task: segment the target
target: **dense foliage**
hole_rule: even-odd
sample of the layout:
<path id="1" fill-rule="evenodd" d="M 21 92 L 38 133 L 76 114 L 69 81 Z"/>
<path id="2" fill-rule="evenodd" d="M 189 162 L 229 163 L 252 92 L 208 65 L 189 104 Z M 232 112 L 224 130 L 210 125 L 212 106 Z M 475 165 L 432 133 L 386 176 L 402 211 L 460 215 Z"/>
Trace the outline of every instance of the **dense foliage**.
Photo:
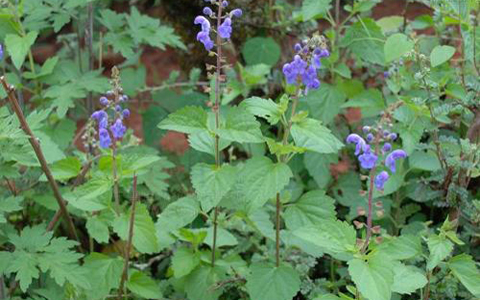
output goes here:
<path id="1" fill-rule="evenodd" d="M 186 299 L 197 300 L 234 299 L 271 300 L 310 299 L 318 300 L 351 299 L 478 299 L 480 295 L 480 229 L 480 49 L 480 3 L 476 0 L 272 0 L 266 1 L 170 0 L 0 0 L 0 299 Z M 378 7 L 387 5 L 399 8 L 379 17 Z"/>

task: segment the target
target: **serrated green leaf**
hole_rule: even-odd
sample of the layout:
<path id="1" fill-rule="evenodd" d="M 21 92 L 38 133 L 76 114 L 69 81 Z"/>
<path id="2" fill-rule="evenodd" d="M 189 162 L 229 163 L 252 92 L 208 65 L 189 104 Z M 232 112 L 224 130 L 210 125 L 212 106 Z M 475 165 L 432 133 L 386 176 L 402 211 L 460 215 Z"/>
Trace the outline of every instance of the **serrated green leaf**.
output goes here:
<path id="1" fill-rule="evenodd" d="M 262 206 L 270 199 L 274 198 L 277 193 L 283 190 L 293 175 L 288 165 L 281 163 L 273 163 L 268 157 L 254 157 L 246 162 L 244 166 L 237 175 L 235 184 L 225 198 L 226 202 L 233 202 L 232 205 L 246 211 L 252 211 Z"/>
<path id="2" fill-rule="evenodd" d="M 452 58 L 456 51 L 454 47 L 443 45 L 437 45 L 432 51 L 430 55 L 430 60 L 432 68 L 433 67 L 439 66 L 447 61 Z"/>
<path id="3" fill-rule="evenodd" d="M 235 182 L 237 169 L 229 165 L 223 165 L 218 168 L 214 165 L 210 165 L 203 163 L 199 163 L 192 168 L 191 175 L 192 184 L 195 189 L 203 210 L 208 211 L 217 205 L 229 191 Z"/>
<path id="4" fill-rule="evenodd" d="M 144 298 L 151 299 L 162 299 L 163 297 L 159 285 L 150 277 L 144 273 L 135 269 L 134 271 L 130 273 L 129 278 L 126 284 L 127 288 L 132 292 Z"/>
<path id="5" fill-rule="evenodd" d="M 409 40 L 407 36 L 401 33 L 397 33 L 390 36 L 386 41 L 384 46 L 385 60 L 388 63 L 392 61 L 396 60 L 400 58 L 405 54 L 413 49 L 414 45 L 413 41 Z"/>
<path id="6" fill-rule="evenodd" d="M 343 147 L 343 144 L 333 135 L 329 129 L 321 125 L 319 121 L 313 119 L 307 118 L 301 122 L 293 124 L 291 129 L 291 133 L 296 144 L 296 146 L 308 149 L 308 150 L 320 153 L 334 153 Z"/>
<path id="7" fill-rule="evenodd" d="M 330 6 L 331 0 L 303 0 L 302 7 L 303 21 L 307 21 L 312 19 L 318 15 L 324 15 L 330 8 Z"/>
<path id="8" fill-rule="evenodd" d="M 427 269 L 432 270 L 442 261 L 450 255 L 453 250 L 453 243 L 445 237 L 434 234 L 427 238 L 427 243 L 430 254 L 427 264 Z"/>
<path id="9" fill-rule="evenodd" d="M 198 133 L 189 135 L 188 139 L 191 147 L 196 150 L 202 152 L 207 153 L 215 157 L 215 134 L 211 132 L 203 131 Z M 219 139 L 219 151 L 221 151 L 228 147 L 232 142 L 224 139 Z"/>
<path id="10" fill-rule="evenodd" d="M 82 167 L 79 159 L 75 157 L 67 157 L 67 158 L 57 161 L 50 167 L 53 177 L 57 180 L 67 180 L 75 177 L 79 174 Z M 47 181 L 47 180 L 44 174 L 40 178 L 41 181 Z"/>
<path id="11" fill-rule="evenodd" d="M 199 133 L 206 130 L 208 131 L 207 123 L 208 115 L 206 111 L 199 107 L 191 106 L 187 106 L 172 113 L 157 126 L 161 129 L 170 130 L 191 134 Z"/>
<path id="12" fill-rule="evenodd" d="M 98 242 L 101 243 L 108 243 L 110 234 L 109 235 L 109 231 L 108 222 L 102 218 L 98 216 L 95 215 L 87 219 L 86 226 L 86 228 L 90 236 Z"/>
<path id="13" fill-rule="evenodd" d="M 397 260 L 401 260 L 413 258 L 418 256 L 422 254 L 422 248 L 421 241 L 419 236 L 409 235 L 400 235 L 402 236 L 391 238 L 393 239 L 383 242 L 379 247 L 380 251 L 388 256 L 392 259 Z"/>
<path id="14" fill-rule="evenodd" d="M 480 297 L 480 273 L 477 268 L 475 262 L 471 256 L 464 253 L 453 257 L 449 260 L 447 264 L 450 269 L 454 275 L 467 289 L 471 293 L 476 297 Z"/>
<path id="15" fill-rule="evenodd" d="M 247 276 L 246 288 L 252 300 L 291 300 L 296 295 L 300 288 L 300 279 L 298 273 L 290 265 L 284 264 L 278 267 L 264 263 L 255 263 L 250 266 L 251 273 Z"/>
<path id="16" fill-rule="evenodd" d="M 291 230 L 294 230 L 304 226 L 320 224 L 324 219 L 335 219 L 336 213 L 335 211 L 334 200 L 325 194 L 325 191 L 315 190 L 305 194 L 297 201 L 291 205 L 289 205 L 285 211 L 284 216 L 287 228 Z"/>
<path id="17" fill-rule="evenodd" d="M 23 37 L 15 34 L 7 34 L 5 38 L 5 43 L 7 50 L 11 57 L 13 63 L 18 70 L 20 70 L 31 47 L 34 43 L 38 36 L 38 32 L 32 31 Z"/>
<path id="18" fill-rule="evenodd" d="M 45 97 L 54 99 L 51 105 L 52 108 L 56 108 L 58 116 L 61 118 L 65 117 L 66 114 L 69 108 L 75 107 L 74 100 L 86 97 L 87 93 L 85 91 L 82 87 L 75 83 L 68 83 L 64 85 L 54 85 L 47 89 L 45 93 Z"/>
<path id="19" fill-rule="evenodd" d="M 92 288 L 87 293 L 91 299 L 102 299 L 109 294 L 111 289 L 118 288 L 120 283 L 124 263 L 122 257 L 110 257 L 104 254 L 93 252 L 85 258 L 85 262 L 83 268 L 89 272 L 89 280 Z"/>
<path id="20" fill-rule="evenodd" d="M 364 261 L 363 259 L 355 258 L 347 262 L 349 266 L 348 269 L 349 273 L 361 294 L 366 298 L 370 300 L 391 300 L 391 288 L 394 281 L 393 263 L 385 256 L 378 253 L 369 257 L 368 261 Z"/>
<path id="21" fill-rule="evenodd" d="M 244 109 L 239 107 L 231 107 L 227 112 L 226 116 L 226 120 L 216 132 L 222 138 L 227 140 L 232 141 L 243 143 L 262 143 L 264 140 L 260 128 L 260 124 L 256 120 L 254 116 Z"/>
<path id="22" fill-rule="evenodd" d="M 135 212 L 133 231 L 133 246 L 141 253 L 155 253 L 159 251 L 159 247 L 157 237 L 155 233 L 155 226 L 147 208 L 143 203 L 138 203 Z M 129 228 L 130 213 L 130 210 L 126 213 L 122 214 L 113 221 L 113 229 L 123 240 L 127 240 Z"/>
<path id="23" fill-rule="evenodd" d="M 427 283 L 427 279 L 423 273 L 417 268 L 413 266 L 407 266 L 402 263 L 395 261 L 393 262 L 394 278 L 394 282 L 392 286 L 392 291 L 401 294 L 407 294 L 409 295 L 419 289 L 423 288 Z"/>
<path id="24" fill-rule="evenodd" d="M 241 102 L 241 106 L 243 107 L 252 114 L 256 116 L 264 118 L 272 125 L 274 125 L 278 123 L 282 115 L 281 109 L 280 109 L 279 105 L 270 99 L 263 99 L 259 97 L 251 97 Z"/>
<path id="25" fill-rule="evenodd" d="M 385 63 L 384 50 L 384 36 L 380 27 L 376 24 L 374 20 L 369 18 L 362 18 L 347 29 L 343 38 L 340 43 L 340 47 L 347 47 L 360 59 L 367 62 L 382 65 Z"/>
<path id="26" fill-rule="evenodd" d="M 188 196 L 180 199 L 168 205 L 160 215 L 159 213 L 156 225 L 157 230 L 166 231 L 170 231 L 178 229 L 192 222 L 197 216 L 200 210 L 198 200 L 193 196 Z"/>
<path id="27" fill-rule="evenodd" d="M 318 224 L 305 226 L 292 231 L 292 235 L 298 239 L 305 241 L 312 245 L 318 247 L 321 251 L 331 255 L 336 258 L 342 260 L 349 260 L 357 250 L 356 245 L 356 232 L 354 228 L 347 223 L 338 220 L 326 219 Z M 303 247 L 299 243 L 298 247 Z"/>
<path id="28" fill-rule="evenodd" d="M 216 283 L 224 279 L 225 275 L 223 269 L 217 266 L 213 267 L 209 264 L 210 265 L 204 265 L 200 264 L 195 270 L 186 277 L 185 288 L 189 300 L 215 300 L 219 298 L 223 291 L 222 287 L 214 289 Z"/>
<path id="29" fill-rule="evenodd" d="M 180 278 L 189 274 L 198 266 L 200 262 L 200 258 L 199 253 L 190 248 L 185 247 L 181 247 L 176 250 L 173 255 L 172 260 L 172 267 L 175 278 Z"/>
<path id="30" fill-rule="evenodd" d="M 99 211 L 104 209 L 108 207 L 111 201 L 113 182 L 107 178 L 94 177 L 86 183 L 80 186 L 75 190 L 73 192 L 64 194 L 64 198 L 73 206 L 79 209 L 86 211 Z"/>

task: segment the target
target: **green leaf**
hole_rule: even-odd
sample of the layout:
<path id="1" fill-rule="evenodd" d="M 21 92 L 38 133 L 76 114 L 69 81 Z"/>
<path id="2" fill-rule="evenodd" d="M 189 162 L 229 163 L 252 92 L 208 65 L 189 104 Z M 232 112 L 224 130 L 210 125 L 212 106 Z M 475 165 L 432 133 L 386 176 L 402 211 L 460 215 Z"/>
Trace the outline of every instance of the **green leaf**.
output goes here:
<path id="1" fill-rule="evenodd" d="M 475 262 L 470 255 L 464 253 L 453 257 L 449 260 L 447 264 L 453 274 L 467 289 L 471 293 L 476 297 L 480 297 L 480 273 L 477 267 Z"/>
<path id="2" fill-rule="evenodd" d="M 292 235 L 298 239 L 305 241 L 319 248 L 321 251 L 331 255 L 340 260 L 347 260 L 351 258 L 353 253 L 357 252 L 356 243 L 356 232 L 354 228 L 347 223 L 338 220 L 326 219 L 318 224 L 305 226 L 292 231 Z M 303 247 L 299 243 L 298 247 Z"/>
<path id="3" fill-rule="evenodd" d="M 235 246 L 239 243 L 235 236 L 228 231 L 218 226 L 217 230 L 217 234 L 216 247 L 231 246 Z M 213 235 L 214 228 L 210 226 L 207 230 L 207 234 L 203 242 L 211 247 L 213 247 L 213 239 L 214 233 Z"/>
<path id="4" fill-rule="evenodd" d="M 100 216 L 95 215 L 89 218 L 88 217 L 86 224 L 86 228 L 90 236 L 98 242 L 101 243 L 108 243 L 110 234 L 109 233 L 109 223 L 105 219 L 100 217 Z"/>
<path id="5" fill-rule="evenodd" d="M 409 159 L 408 160 L 410 168 L 415 169 L 430 171 L 435 171 L 440 169 L 441 167 L 440 163 L 437 156 L 436 155 L 433 151 L 416 151 L 409 155 Z"/>
<path id="6" fill-rule="evenodd" d="M 234 203 L 232 205 L 246 211 L 252 211 L 264 205 L 266 201 L 275 197 L 277 193 L 281 192 L 288 183 L 293 174 L 288 165 L 281 163 L 273 163 L 268 157 L 255 157 L 247 161 L 236 177 L 236 182 L 225 198 L 229 201 Z"/>
<path id="7" fill-rule="evenodd" d="M 390 36 L 386 41 L 384 47 L 385 56 L 385 60 L 387 63 L 391 62 L 400 58 L 405 54 L 413 49 L 414 45 L 413 41 L 409 40 L 407 36 L 401 33 L 397 33 Z"/>
<path id="8" fill-rule="evenodd" d="M 142 203 L 138 203 L 135 213 L 133 232 L 133 246 L 141 253 L 155 253 L 159 251 L 159 247 L 157 237 L 155 233 L 155 226 L 150 216 L 146 206 Z M 127 241 L 130 215 L 130 209 L 127 214 L 122 214 L 113 221 L 113 229 L 122 239 Z"/>
<path id="9" fill-rule="evenodd" d="M 4 215 L 6 213 L 8 213 L 18 211 L 23 209 L 22 205 L 21 207 L 21 202 L 22 202 L 24 198 L 19 196 L 15 197 L 14 196 L 10 196 L 10 197 L 1 199 L 0 202 L 0 224 L 3 223 L 7 223 L 7 221 Z"/>
<path id="10" fill-rule="evenodd" d="M 366 298 L 370 300 L 391 300 L 391 288 L 394 281 L 393 263 L 385 256 L 378 253 L 369 258 L 367 262 L 362 259 L 355 258 L 347 262 L 349 266 L 348 269 L 349 273 L 361 294 Z"/>
<path id="11" fill-rule="evenodd" d="M 185 247 L 181 247 L 176 250 L 173 255 L 172 260 L 172 265 L 173 273 L 175 278 L 180 278 L 189 274 L 198 266 L 200 262 L 200 258 L 199 253 L 193 251 L 193 249 Z"/>
<path id="12" fill-rule="evenodd" d="M 321 125 L 319 121 L 309 118 L 308 118 L 298 123 L 293 124 L 291 129 L 291 133 L 296 144 L 296 146 L 305 148 L 311 151 L 322 153 L 334 153 L 344 146 L 331 132 L 329 129 Z"/>
<path id="13" fill-rule="evenodd" d="M 247 65 L 265 64 L 270 66 L 274 66 L 280 59 L 281 51 L 280 47 L 276 41 L 270 37 L 255 37 L 247 40 L 242 49 L 242 53 Z"/>
<path id="14" fill-rule="evenodd" d="M 392 286 L 392 291 L 401 294 L 407 294 L 409 295 L 419 289 L 423 288 L 427 283 L 427 279 L 423 273 L 417 268 L 413 266 L 407 266 L 402 263 L 395 261 L 393 262 L 394 278 L 394 282 Z"/>
<path id="15" fill-rule="evenodd" d="M 446 62 L 450 59 L 452 58 L 456 51 L 454 47 L 443 45 L 437 45 L 432 51 L 430 55 L 430 58 L 431 66 L 434 67 L 438 66 Z"/>
<path id="16" fill-rule="evenodd" d="M 79 174 L 82 167 L 79 159 L 75 157 L 67 157 L 67 158 L 57 161 L 50 167 L 53 177 L 57 180 L 67 180 L 75 177 Z M 42 175 L 40 178 L 41 181 L 47 181 L 46 176 Z"/>
<path id="17" fill-rule="evenodd" d="M 360 59 L 367 62 L 382 65 L 385 63 L 384 48 L 384 36 L 380 27 L 376 24 L 374 20 L 369 18 L 362 18 L 347 29 L 343 38 L 340 43 L 340 47 L 347 47 Z"/>
<path id="18" fill-rule="evenodd" d="M 231 107 L 228 111 L 226 115 L 226 119 L 225 123 L 217 130 L 217 134 L 224 139 L 241 143 L 260 143 L 264 142 L 261 130 L 260 129 L 260 124 L 256 121 L 255 117 L 246 110 L 242 108 L 238 107 Z"/>
<path id="19" fill-rule="evenodd" d="M 163 297 L 159 286 L 152 278 L 140 271 L 136 270 L 130 273 L 129 278 L 126 284 L 127 288 L 132 292 L 144 298 L 151 299 L 163 299 Z"/>
<path id="20" fill-rule="evenodd" d="M 113 183 L 107 178 L 94 177 L 86 183 L 80 186 L 73 192 L 64 194 L 64 198 L 73 206 L 79 209 L 86 211 L 97 211 L 102 210 L 108 207 L 111 201 L 112 193 L 112 189 Z"/>
<path id="21" fill-rule="evenodd" d="M 247 281 L 246 286 L 247 290 L 252 300 L 291 300 L 296 295 L 300 288 L 300 279 L 298 273 L 289 265 L 283 264 L 278 267 L 264 263 L 255 263 L 250 266 L 251 273 L 246 278 Z"/>
<path id="22" fill-rule="evenodd" d="M 331 0 L 303 0 L 302 8 L 303 20 L 304 22 L 310 20 L 314 18 L 318 15 L 324 15 L 330 8 L 330 6 Z"/>
<path id="23" fill-rule="evenodd" d="M 11 57 L 13 63 L 16 68 L 20 70 L 31 47 L 34 43 L 38 36 L 38 32 L 32 31 L 23 37 L 15 34 L 7 34 L 5 38 L 5 42 L 7 50 Z"/>
<path id="24" fill-rule="evenodd" d="M 226 164 L 221 166 L 218 168 L 214 165 L 210 165 L 203 163 L 199 163 L 192 168 L 191 175 L 192 184 L 195 189 L 203 210 L 208 211 L 217 205 L 228 192 L 235 182 L 236 168 Z"/>
<path id="25" fill-rule="evenodd" d="M 41 77 L 48 75 L 52 73 L 59 59 L 58 56 L 56 56 L 50 58 L 46 60 L 41 69 L 39 73 L 35 74 L 32 72 L 25 72 L 23 73 L 23 77 L 27 79 L 33 79 Z"/>
<path id="26" fill-rule="evenodd" d="M 11 260 L 11 264 L 6 269 L 7 274 L 12 272 L 16 272 L 15 280 L 19 281 L 21 290 L 25 292 L 31 284 L 33 279 L 39 279 L 39 271 L 37 267 L 37 261 L 34 256 L 32 256 L 25 252 L 17 252 L 17 251 L 12 254 Z"/>
<path id="27" fill-rule="evenodd" d="M 189 134 L 193 134 L 208 130 L 207 123 L 208 115 L 206 111 L 199 107 L 191 106 L 186 106 L 172 113 L 157 126 L 161 129 L 177 131 Z"/>
<path id="28" fill-rule="evenodd" d="M 342 298 L 340 298 L 332 294 L 323 294 L 325 295 L 318 296 L 313 299 L 314 300 L 342 300 Z"/>
<path id="29" fill-rule="evenodd" d="M 202 131 L 202 132 L 194 134 L 189 135 L 188 139 L 191 147 L 196 150 L 202 152 L 207 153 L 215 157 L 215 134 L 212 132 Z M 224 139 L 219 139 L 219 151 L 221 151 L 228 147 L 232 142 Z"/>
<path id="30" fill-rule="evenodd" d="M 75 107 L 74 100 L 86 97 L 87 93 L 86 93 L 85 89 L 76 83 L 68 83 L 63 85 L 53 85 L 47 89 L 44 96 L 48 98 L 52 98 L 53 100 L 51 107 L 57 109 L 57 113 L 60 118 L 64 118 L 69 108 Z"/>
<path id="31" fill-rule="evenodd" d="M 442 261 L 450 255 L 453 250 L 453 243 L 445 237 L 434 234 L 429 236 L 427 242 L 428 247 L 430 254 L 427 264 L 427 269 L 432 270 Z"/>
<path id="32" fill-rule="evenodd" d="M 305 98 L 304 98 L 308 106 L 312 116 L 320 120 L 325 124 L 331 123 L 334 119 L 341 111 L 341 105 L 345 102 L 346 98 L 345 94 L 339 87 L 325 83 L 322 83 L 319 89 L 310 91 Z"/>
<path id="33" fill-rule="evenodd" d="M 320 224 L 324 219 L 335 219 L 336 213 L 333 199 L 325 195 L 325 191 L 315 190 L 305 194 L 297 201 L 291 205 L 288 206 L 284 214 L 284 218 L 288 229 L 293 230 L 303 226 Z"/>
<path id="34" fill-rule="evenodd" d="M 124 263 L 122 258 L 118 256 L 116 257 L 110 257 L 104 254 L 93 252 L 85 258 L 85 262 L 83 267 L 89 274 L 89 280 L 92 288 L 86 292 L 90 299 L 102 299 L 110 293 L 111 289 L 119 287 L 121 277 Z"/>
<path id="35" fill-rule="evenodd" d="M 272 126 L 278 123 L 282 115 L 281 107 L 270 99 L 263 99 L 259 97 L 251 97 L 241 102 L 241 106 L 243 107 L 252 114 L 258 117 L 265 118 Z"/>
<path id="36" fill-rule="evenodd" d="M 417 257 L 422 254 L 422 248 L 421 241 L 419 236 L 409 235 L 401 235 L 401 236 L 393 238 L 380 244 L 379 249 L 381 251 L 392 259 L 397 260 L 403 260 L 412 258 Z"/>
<path id="37" fill-rule="evenodd" d="M 192 222 L 197 216 L 200 210 L 198 202 L 196 198 L 192 196 L 188 196 L 180 199 L 168 205 L 161 214 L 158 215 L 156 226 L 158 230 L 163 230 L 170 231 L 178 229 Z"/>
<path id="38" fill-rule="evenodd" d="M 218 288 L 214 289 L 216 283 L 224 279 L 225 275 L 223 269 L 217 266 L 213 267 L 212 268 L 210 264 L 206 265 L 201 264 L 191 273 L 186 277 L 185 285 L 185 289 L 189 300 L 215 300 L 219 298 L 223 291 L 223 288 Z"/>
<path id="39" fill-rule="evenodd" d="M 382 31 L 384 34 L 386 33 L 395 31 L 403 25 L 404 19 L 402 16 L 387 16 L 389 17 L 384 17 L 376 21 L 377 25 L 381 27 Z"/>
<path id="40" fill-rule="evenodd" d="M 122 85 L 124 91 L 128 96 L 133 97 L 138 94 L 137 89 L 142 88 L 146 85 L 146 69 L 144 66 L 140 66 L 140 67 L 136 69 L 132 68 L 126 68 L 121 70 L 120 74 Z"/>

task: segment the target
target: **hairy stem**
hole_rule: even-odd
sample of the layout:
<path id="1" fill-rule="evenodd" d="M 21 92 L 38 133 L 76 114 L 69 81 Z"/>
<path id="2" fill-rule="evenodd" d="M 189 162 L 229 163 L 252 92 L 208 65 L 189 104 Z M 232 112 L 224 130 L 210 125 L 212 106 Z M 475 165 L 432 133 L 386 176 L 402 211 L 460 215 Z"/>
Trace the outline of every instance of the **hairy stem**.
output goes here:
<path id="1" fill-rule="evenodd" d="M 220 126 L 220 104 L 221 100 L 220 95 L 220 88 L 222 65 L 222 43 L 220 35 L 217 32 L 216 41 L 217 53 L 215 87 L 215 103 L 213 107 L 213 111 L 215 115 L 215 127 L 217 130 Z M 217 235 L 218 219 L 218 207 L 215 207 L 214 212 L 213 229 L 213 233 L 212 256 L 211 261 L 212 267 L 215 266 L 215 256 Z M 220 165 L 219 136 L 216 133 L 215 138 L 215 164 L 218 169 Z M 218 6 L 217 19 L 217 30 L 221 26 L 222 16 L 222 7 L 221 2 Z"/>
<path id="2" fill-rule="evenodd" d="M 135 215 L 136 204 L 138 196 L 137 193 L 137 176 L 134 174 L 133 181 L 132 202 L 131 213 L 129 222 L 129 226 L 128 237 L 126 245 L 124 252 L 124 264 L 121 281 L 119 287 L 119 291 L 118 298 L 119 300 L 122 298 L 124 287 L 125 282 L 128 276 L 128 269 L 130 254 L 130 250 L 132 246 L 133 235 Z"/>
<path id="3" fill-rule="evenodd" d="M 112 172 L 114 183 L 114 190 L 115 210 L 117 215 L 121 214 L 120 213 L 120 204 L 119 191 L 118 176 L 117 165 L 116 156 L 117 152 L 116 145 L 116 141 L 113 141 L 112 154 Z"/>
<path id="4" fill-rule="evenodd" d="M 53 192 L 55 198 L 66 221 L 68 226 L 69 232 L 72 238 L 79 241 L 79 239 L 72 219 L 68 212 L 65 201 L 61 195 L 59 188 L 49 168 L 46 160 L 39 143 L 36 137 L 35 137 L 28 124 L 16 98 L 13 87 L 8 84 L 4 76 L 3 75 L 0 79 L 5 91 L 7 92 L 8 98 L 15 113 L 17 117 L 20 122 L 22 130 L 24 131 L 29 138 L 30 143 L 40 163 L 42 169 L 45 174 Z"/>

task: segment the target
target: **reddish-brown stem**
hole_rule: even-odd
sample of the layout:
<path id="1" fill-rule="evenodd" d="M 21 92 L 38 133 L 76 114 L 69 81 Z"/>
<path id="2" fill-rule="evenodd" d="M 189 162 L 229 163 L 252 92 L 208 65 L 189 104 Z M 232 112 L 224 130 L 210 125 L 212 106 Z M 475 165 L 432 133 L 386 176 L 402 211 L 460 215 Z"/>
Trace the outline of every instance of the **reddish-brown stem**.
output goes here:
<path id="1" fill-rule="evenodd" d="M 67 223 L 70 235 L 75 240 L 79 241 L 75 228 L 73 221 L 67 210 L 66 203 L 61 194 L 57 184 L 48 166 L 47 162 L 37 139 L 34 135 L 29 126 L 25 118 L 18 102 L 15 95 L 13 87 L 9 86 L 4 76 L 3 75 L 0 79 L 4 89 L 7 93 L 8 98 L 15 113 L 20 122 L 22 130 L 26 133 L 29 138 L 30 143 L 40 163 L 42 169 L 45 174 L 50 185 L 52 189 L 54 196 L 57 201 L 64 218 Z"/>
<path id="2" fill-rule="evenodd" d="M 138 176 L 134 175 L 133 179 L 132 204 L 129 225 L 128 237 L 126 245 L 124 252 L 124 264 L 121 281 L 119 287 L 119 292 L 118 299 L 120 300 L 123 295 L 124 285 L 127 279 L 128 275 L 128 268 L 130 255 L 130 251 L 132 246 L 134 226 L 135 214 L 136 204 L 138 196 L 137 193 L 137 177 Z"/>
<path id="3" fill-rule="evenodd" d="M 220 90 L 221 75 L 222 65 L 222 41 L 220 36 L 217 32 L 216 40 L 217 54 L 216 67 L 215 90 L 215 103 L 213 107 L 213 111 L 215 115 L 215 127 L 217 130 L 220 126 L 220 103 L 221 105 Z M 218 219 L 218 207 L 215 207 L 214 212 L 213 227 L 214 225 L 213 232 L 212 254 L 211 261 L 212 267 L 215 266 L 215 256 L 217 235 Z M 219 169 L 220 165 L 219 137 L 216 133 L 215 138 L 215 159 L 216 167 Z M 222 5 L 220 2 L 218 6 L 217 19 L 217 30 L 221 26 L 222 16 Z"/>

